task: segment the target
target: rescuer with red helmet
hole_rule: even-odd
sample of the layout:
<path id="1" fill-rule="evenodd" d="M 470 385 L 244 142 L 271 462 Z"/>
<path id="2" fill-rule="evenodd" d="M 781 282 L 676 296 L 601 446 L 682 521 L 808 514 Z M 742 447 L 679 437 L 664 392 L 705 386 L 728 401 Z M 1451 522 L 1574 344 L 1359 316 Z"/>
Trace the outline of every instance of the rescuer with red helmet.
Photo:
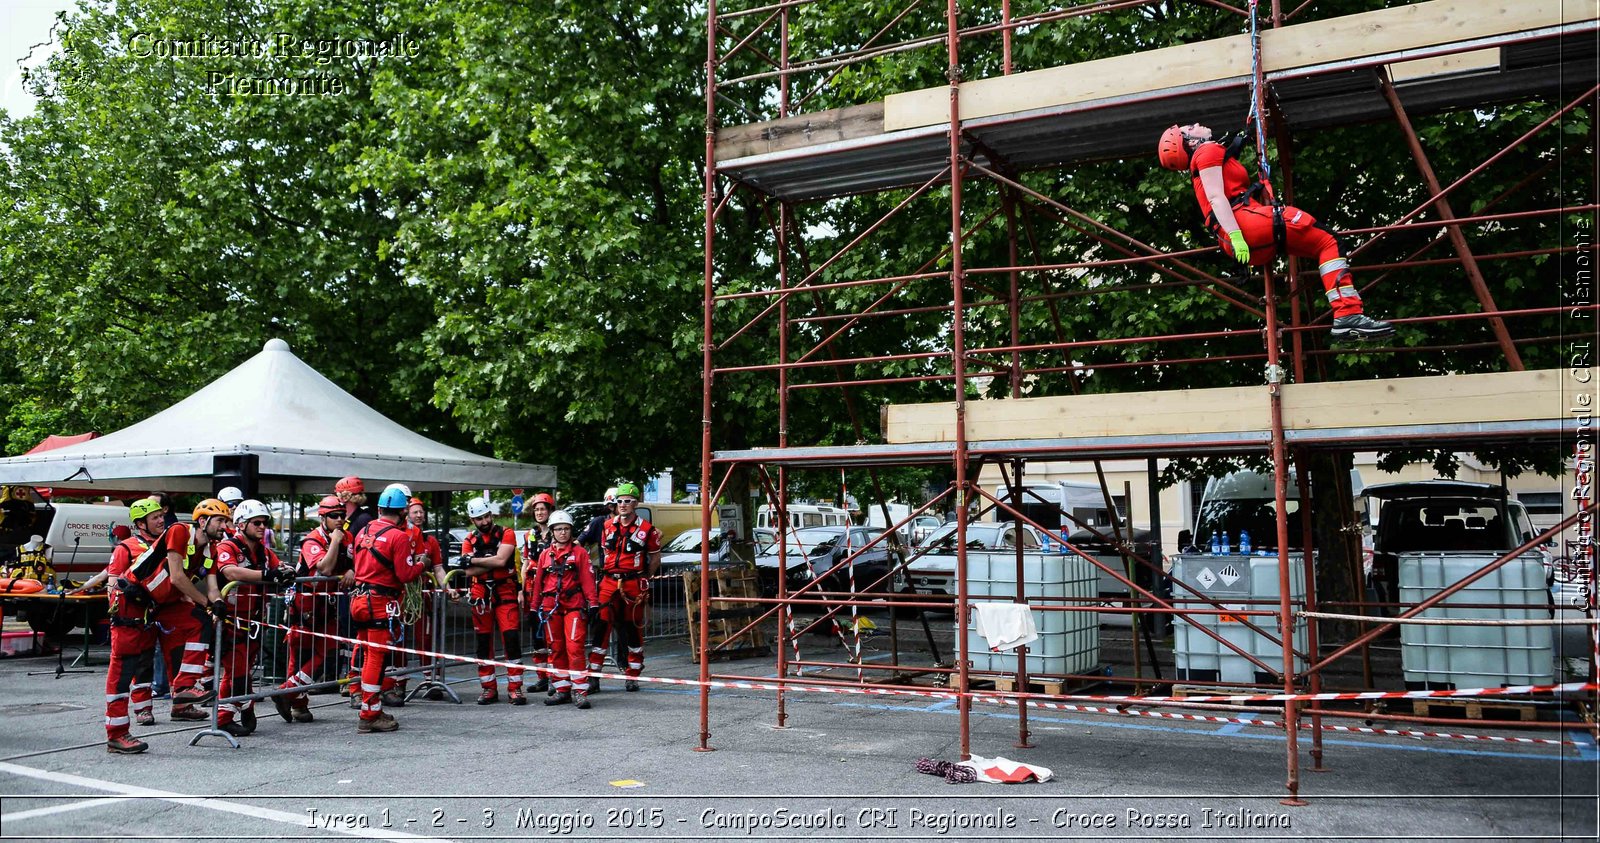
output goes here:
<path id="1" fill-rule="evenodd" d="M 499 636 L 504 648 L 506 662 L 519 662 L 521 657 L 519 591 L 513 560 L 516 540 L 513 531 L 495 524 L 487 500 L 473 497 L 466 506 L 475 528 L 463 542 L 463 554 L 467 562 L 465 570 L 470 580 L 470 597 L 478 658 L 493 659 L 495 635 Z M 479 664 L 478 671 L 481 688 L 478 705 L 496 703 L 498 696 L 494 667 Z M 522 688 L 522 667 L 507 668 L 507 696 L 512 705 L 527 704 Z"/>
<path id="2" fill-rule="evenodd" d="M 228 697 L 244 696 L 252 693 L 252 673 L 260 648 L 259 640 L 251 637 L 250 624 L 261 620 L 267 592 L 278 590 L 294 581 L 294 570 L 282 562 L 264 539 L 273 518 L 264 503 L 248 498 L 233 511 L 236 534 L 217 543 L 216 558 L 219 579 L 239 583 L 241 587 L 233 611 L 234 618 L 223 624 L 222 649 L 217 655 L 218 693 Z M 257 724 L 253 699 L 219 705 L 217 727 L 236 737 L 252 734 Z"/>
<path id="3" fill-rule="evenodd" d="M 640 497 L 639 487 L 632 483 L 619 483 L 616 494 L 617 515 L 605 522 L 601 538 L 602 574 L 598 597 L 600 608 L 593 632 L 589 658 L 590 671 L 599 672 L 602 668 L 610 631 L 614 625 L 627 653 L 625 691 L 636 691 L 643 664 L 643 630 L 649 590 L 648 580 L 659 568 L 661 549 L 661 532 L 648 521 L 638 516 L 636 508 Z"/>
<path id="4" fill-rule="evenodd" d="M 582 710 L 590 707 L 585 645 L 589 618 L 598 611 L 598 598 L 591 560 L 586 550 L 573 541 L 573 520 L 566 511 L 556 511 L 548 517 L 551 540 L 531 566 L 529 581 L 530 605 L 546 640 L 552 648 L 552 693 L 545 705 L 573 703 Z"/>
<path id="5" fill-rule="evenodd" d="M 409 533 L 401 526 L 408 504 L 407 496 L 399 489 L 388 489 L 379 497 L 378 516 L 355 537 L 355 589 L 350 602 L 351 619 L 363 641 L 359 733 L 392 732 L 399 727 L 394 717 L 383 710 L 383 691 L 394 689 L 394 680 L 383 675 L 388 653 L 383 647 L 394 644 L 401 638 L 400 617 L 404 585 L 416 580 L 426 570 L 413 553 Z"/>
<path id="6" fill-rule="evenodd" d="M 522 556 L 524 566 L 522 579 L 528 598 L 525 602 L 532 620 L 533 638 L 532 663 L 536 678 L 528 690 L 535 693 L 550 690 L 551 644 L 545 637 L 545 629 L 535 616 L 535 593 L 532 589 L 532 573 L 543 550 L 550 545 L 550 517 L 555 510 L 554 499 L 549 493 L 539 493 L 534 496 L 530 507 L 535 521 L 525 533 Z"/>
<path id="7" fill-rule="evenodd" d="M 333 582 L 303 582 L 298 585 L 290 605 L 289 624 L 293 628 L 286 636 L 288 651 L 287 679 L 278 687 L 285 689 L 307 686 L 314 682 L 328 656 L 336 651 L 335 641 L 311 633 L 335 633 L 337 629 L 337 600 Z M 349 546 L 350 538 L 344 531 L 346 512 L 345 504 L 334 494 L 320 499 L 318 506 L 319 524 L 303 537 L 296 573 L 300 578 L 331 578 L 349 572 L 352 568 Z M 272 696 L 277 712 L 287 722 L 310 722 L 314 720 L 306 693 Z"/>
<path id="8" fill-rule="evenodd" d="M 1280 238 L 1291 256 L 1315 259 L 1334 318 L 1332 336 L 1336 339 L 1375 339 L 1393 334 L 1392 324 L 1365 315 L 1361 298 L 1335 235 L 1306 212 L 1293 206 L 1273 207 L 1269 184 L 1253 180 L 1237 157 L 1244 140 L 1242 135 L 1226 143 L 1213 140 L 1211 128 L 1198 124 L 1168 127 L 1158 141 L 1158 159 L 1163 168 L 1188 172 L 1206 225 L 1216 234 L 1225 251 L 1241 264 L 1260 267 L 1274 260 Z"/>

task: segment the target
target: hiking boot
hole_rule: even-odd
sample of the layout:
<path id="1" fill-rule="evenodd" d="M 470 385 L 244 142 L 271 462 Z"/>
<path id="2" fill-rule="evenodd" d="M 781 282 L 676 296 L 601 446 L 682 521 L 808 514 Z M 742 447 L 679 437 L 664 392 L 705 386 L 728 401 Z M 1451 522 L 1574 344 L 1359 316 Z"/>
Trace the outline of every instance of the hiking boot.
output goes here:
<path id="1" fill-rule="evenodd" d="M 592 695 L 599 692 L 601 690 L 600 685 L 600 681 L 598 677 L 591 676 L 589 682 L 589 688 L 588 693 Z"/>
<path id="2" fill-rule="evenodd" d="M 371 719 L 362 719 L 358 721 L 358 733 L 364 734 L 372 733 L 392 732 L 398 730 L 398 722 L 391 716 L 382 713 Z"/>
<path id="3" fill-rule="evenodd" d="M 576 708 L 586 710 L 591 709 L 591 704 L 586 693 L 582 692 L 574 692 L 573 696 Z"/>
<path id="4" fill-rule="evenodd" d="M 172 696 L 172 701 L 174 705 L 204 704 L 210 702 L 214 695 L 212 691 L 198 687 L 192 687 L 178 692 Z"/>
<path id="5" fill-rule="evenodd" d="M 312 713 L 309 708 L 308 704 L 302 702 L 301 704 L 292 706 L 292 714 L 293 722 L 307 723 L 313 722 L 314 718 Z"/>
<path id="6" fill-rule="evenodd" d="M 428 689 L 425 695 L 428 700 L 433 701 L 442 701 L 445 697 L 443 689 L 437 687 L 433 687 Z"/>
<path id="7" fill-rule="evenodd" d="M 271 698 L 277 713 L 285 722 L 293 722 L 293 718 L 291 710 L 291 701 L 289 695 L 284 695 L 280 694 Z"/>
<path id="8" fill-rule="evenodd" d="M 145 752 L 148 748 L 148 744 L 129 735 L 124 735 L 108 739 L 106 744 L 108 753 L 115 754 L 136 754 Z"/>
<path id="9" fill-rule="evenodd" d="M 253 706 L 242 709 L 241 722 L 246 730 L 246 734 L 252 733 L 256 730 L 258 723 L 256 715 Z"/>
<path id="10" fill-rule="evenodd" d="M 634 679 L 626 679 L 624 689 L 627 692 L 636 692 L 640 690 L 640 685 L 638 681 Z"/>
<path id="11" fill-rule="evenodd" d="M 173 705 L 169 716 L 171 721 L 204 721 L 209 719 L 208 714 L 202 709 L 194 705 Z"/>
<path id="12" fill-rule="evenodd" d="M 522 706 L 527 704 L 527 698 L 521 690 L 515 690 L 513 691 L 508 691 L 508 700 L 511 705 L 516 706 Z"/>
<path id="13" fill-rule="evenodd" d="M 547 692 L 551 690 L 548 677 L 540 675 L 540 678 L 535 682 L 527 686 L 527 692 L 534 693 Z"/>
<path id="14" fill-rule="evenodd" d="M 498 694 L 496 689 L 492 688 L 486 688 L 481 693 L 477 701 L 477 705 L 486 705 L 498 702 Z"/>
<path id="15" fill-rule="evenodd" d="M 1364 314 L 1354 314 L 1334 318 L 1331 334 L 1334 339 L 1370 339 L 1386 337 L 1394 334 L 1394 328 L 1390 323 L 1370 317 Z"/>
<path id="16" fill-rule="evenodd" d="M 569 692 L 561 691 L 547 698 L 544 703 L 547 706 L 563 705 L 573 702 L 573 697 Z"/>
<path id="17" fill-rule="evenodd" d="M 219 723 L 218 728 L 233 737 L 244 737 L 250 735 L 251 731 L 245 728 L 241 723 L 236 722 L 230 721 Z"/>
<path id="18" fill-rule="evenodd" d="M 349 707 L 353 710 L 358 710 L 361 708 L 363 695 L 362 693 L 353 693 L 349 695 Z"/>
<path id="19" fill-rule="evenodd" d="M 405 696 L 403 691 L 399 689 L 392 689 L 381 694 L 381 701 L 384 707 L 404 707 L 405 703 Z"/>
<path id="20" fill-rule="evenodd" d="M 138 712 L 135 716 L 135 724 L 141 726 L 151 726 L 155 724 L 155 717 L 152 709 Z"/>

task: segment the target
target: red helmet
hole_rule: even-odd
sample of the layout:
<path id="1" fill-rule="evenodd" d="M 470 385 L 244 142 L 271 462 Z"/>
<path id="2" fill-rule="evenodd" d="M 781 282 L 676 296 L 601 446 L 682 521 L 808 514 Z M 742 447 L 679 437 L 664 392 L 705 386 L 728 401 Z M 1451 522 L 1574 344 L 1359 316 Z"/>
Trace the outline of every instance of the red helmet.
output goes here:
<path id="1" fill-rule="evenodd" d="M 534 504 L 543 503 L 550 507 L 553 511 L 555 508 L 555 502 L 553 496 L 547 493 L 541 493 L 534 495 L 529 505 L 530 509 Z"/>
<path id="2" fill-rule="evenodd" d="M 319 516 L 343 515 L 345 511 L 345 506 L 335 495 L 330 495 L 322 498 L 319 503 L 318 508 L 318 512 Z"/>
<path id="3" fill-rule="evenodd" d="M 353 476 L 348 476 L 341 479 L 336 483 L 334 488 L 336 493 L 342 493 L 361 494 L 365 491 L 363 482 L 359 477 Z"/>
<path id="4" fill-rule="evenodd" d="M 426 507 L 422 499 L 415 497 L 409 498 L 408 508 L 412 506 L 421 507 L 426 511 Z"/>
<path id="5" fill-rule="evenodd" d="M 1189 168 L 1191 155 L 1185 134 L 1180 126 L 1174 125 L 1163 131 L 1158 144 L 1158 159 L 1161 166 L 1171 170 L 1181 171 Z"/>

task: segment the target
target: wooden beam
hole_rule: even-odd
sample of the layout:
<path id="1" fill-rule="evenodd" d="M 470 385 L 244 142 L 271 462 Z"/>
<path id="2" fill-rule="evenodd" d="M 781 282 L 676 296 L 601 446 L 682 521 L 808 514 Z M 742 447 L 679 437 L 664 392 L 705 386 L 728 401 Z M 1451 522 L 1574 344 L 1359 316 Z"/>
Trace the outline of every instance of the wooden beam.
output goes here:
<path id="1" fill-rule="evenodd" d="M 1262 34 L 1262 64 L 1268 73 L 1597 19 L 1594 0 L 1432 0 L 1420 3 L 1266 30 Z M 964 83 L 959 97 L 963 120 L 1034 110 L 1248 76 L 1251 72 L 1248 36 L 1242 35 Z M 885 100 L 883 132 L 940 124 L 948 120 L 949 88 L 942 86 L 888 96 Z"/>
<path id="2" fill-rule="evenodd" d="M 868 104 L 794 116 L 777 120 L 731 127 L 717 131 L 716 146 L 718 162 L 760 154 L 876 135 L 883 132 L 884 103 L 877 102 Z"/>
<path id="3" fill-rule="evenodd" d="M 1565 369 L 1284 385 L 1283 394 L 1284 426 L 1290 430 L 1305 430 L 1558 419 L 1565 417 L 1561 390 Z M 1260 386 L 974 401 L 967 403 L 967 432 L 969 441 L 1125 436 L 1174 436 L 1227 433 L 1260 433 L 1270 426 L 1266 389 Z M 885 442 L 892 444 L 954 441 L 954 402 L 885 406 L 882 416 Z"/>

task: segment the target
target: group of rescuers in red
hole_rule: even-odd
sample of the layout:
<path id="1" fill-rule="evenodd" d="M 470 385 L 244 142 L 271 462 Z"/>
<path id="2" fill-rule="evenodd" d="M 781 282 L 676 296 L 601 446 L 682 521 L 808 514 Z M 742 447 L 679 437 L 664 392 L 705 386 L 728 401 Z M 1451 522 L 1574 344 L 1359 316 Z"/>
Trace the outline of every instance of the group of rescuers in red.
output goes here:
<path id="1" fill-rule="evenodd" d="M 438 539 L 422 531 L 426 509 L 402 484 L 392 484 L 379 495 L 375 512 L 367 508 L 363 480 L 346 476 L 318 505 L 318 525 L 303 537 L 297 565 L 284 564 L 265 539 L 273 518 L 260 500 L 205 499 L 194 508 L 192 524 L 168 523 L 159 500 L 145 497 L 129 506 L 134 533 L 115 547 L 107 570 L 111 612 L 111 659 L 106 682 L 107 751 L 118 754 L 139 754 L 149 746 L 131 735 L 129 726 L 155 724 L 151 686 L 154 650 L 166 653 L 172 692 L 171 720 L 210 720 L 203 706 L 221 692 L 217 726 L 235 737 L 249 735 L 257 723 L 252 696 L 251 670 L 259 652 L 259 626 L 268 594 L 290 587 L 287 679 L 270 697 L 282 719 L 293 724 L 313 721 L 306 694 L 292 689 L 310 685 L 328 657 L 338 652 L 338 617 L 326 609 L 339 591 L 348 594 L 351 634 L 361 642 L 343 687 L 359 710 L 358 733 L 393 732 L 399 724 L 383 707 L 404 705 L 405 682 L 385 675 L 389 645 L 401 645 L 401 598 L 429 575 L 446 597 L 470 599 L 478 659 L 495 659 L 495 638 L 501 641 L 510 704 L 526 705 L 528 692 L 548 692 L 544 703 L 588 709 L 613 627 L 626 651 L 625 691 L 637 691 L 643 666 L 643 632 L 650 577 L 659 568 L 662 534 L 636 511 L 640 489 L 624 482 L 605 494 L 610 513 L 594 517 L 581 533 L 548 493 L 533 496 L 534 523 L 525 536 L 519 573 L 514 530 L 495 524 L 487 501 L 475 497 L 466 507 L 475 528 L 463 543 L 461 561 L 470 584 L 463 594 L 450 587 Z M 535 681 L 524 689 L 520 629 L 524 611 L 532 619 Z M 499 700 L 495 667 L 479 663 L 480 706 Z M 208 622 L 221 625 L 221 652 L 212 654 Z M 239 582 L 235 602 L 225 601 L 220 583 Z M 585 544 L 599 544 L 602 558 L 598 574 Z M 425 617 L 415 647 L 431 649 Z"/>
<path id="2" fill-rule="evenodd" d="M 360 641 L 380 645 L 396 644 L 401 591 L 431 570 L 438 588 L 452 596 L 438 541 L 420 530 L 426 516 L 422 503 L 397 484 L 383 490 L 375 515 L 362 507 L 366 493 L 360 478 L 346 477 L 319 504 L 320 523 L 303 540 L 297 569 L 283 564 L 264 540 L 272 518 L 261 501 L 206 499 L 193 511 L 194 523 L 165 526 L 161 503 L 150 497 L 129 507 L 136 534 L 117 545 L 111 562 L 112 658 L 106 682 L 108 751 L 140 753 L 148 746 L 129 735 L 130 711 L 141 726 L 154 723 L 150 675 L 155 647 L 169 654 L 174 720 L 207 720 L 198 706 L 222 688 L 226 697 L 248 696 L 257 641 L 243 631 L 263 610 L 262 586 L 286 586 L 299 577 L 341 577 L 298 588 L 292 608 L 299 621 L 288 635 L 290 658 L 285 690 L 311 684 L 323 661 L 336 650 L 334 618 L 313 612 L 313 604 L 337 587 L 350 593 L 349 615 Z M 476 528 L 464 544 L 479 659 L 492 659 L 498 635 L 506 662 L 521 664 L 520 625 L 524 610 L 535 615 L 533 665 L 539 675 L 531 690 L 549 692 L 546 704 L 589 708 L 590 671 L 600 671 L 613 625 L 627 650 L 625 690 L 636 691 L 643 664 L 643 627 L 649 577 L 659 566 L 661 532 L 635 513 L 640 490 L 626 482 L 615 489 L 615 515 L 597 517 L 577 536 L 571 518 L 545 493 L 533 498 L 535 525 L 528 533 L 520 578 L 515 568 L 515 534 L 493 522 L 487 502 L 475 498 L 467 507 Z M 1215 139 L 1206 125 L 1168 127 L 1158 141 L 1158 161 L 1164 168 L 1187 172 L 1207 226 L 1230 257 L 1247 266 L 1267 265 L 1281 247 L 1293 256 L 1315 259 L 1333 315 L 1334 339 L 1375 339 L 1393 334 L 1391 324 L 1367 316 L 1336 237 L 1307 212 L 1272 202 L 1269 185 L 1253 179 L 1238 158 L 1242 140 Z M 359 679 L 360 733 L 393 732 L 398 724 L 383 708 L 403 703 L 403 686 L 384 674 L 388 650 L 363 646 Z M 219 706 L 218 726 L 233 735 L 247 735 L 256 727 L 252 700 Z M 280 715 L 290 723 L 313 720 L 304 693 L 272 696 Z M 210 643 L 202 630 L 208 617 L 223 626 L 223 652 L 216 654 L 216 682 L 205 688 Z M 522 667 L 507 670 L 507 696 L 512 705 L 526 705 Z M 494 667 L 480 664 L 481 705 L 498 701 Z M 219 579 L 251 585 L 234 606 L 220 598 Z M 599 586 L 585 543 L 603 548 Z"/>

